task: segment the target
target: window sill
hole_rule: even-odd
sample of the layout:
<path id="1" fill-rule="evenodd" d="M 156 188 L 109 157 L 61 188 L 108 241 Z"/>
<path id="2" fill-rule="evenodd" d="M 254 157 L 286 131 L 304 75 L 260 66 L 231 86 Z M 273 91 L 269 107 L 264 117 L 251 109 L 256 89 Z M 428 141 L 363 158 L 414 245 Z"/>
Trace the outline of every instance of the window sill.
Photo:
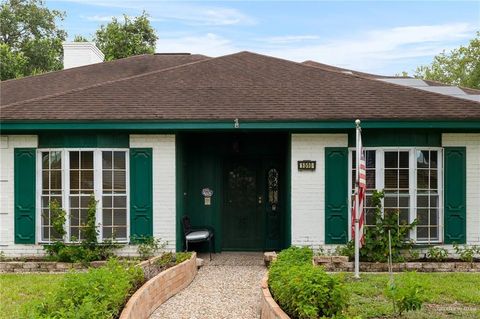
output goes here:
<path id="1" fill-rule="evenodd" d="M 443 243 L 439 241 L 437 242 L 421 242 L 415 243 L 413 244 L 413 248 L 427 248 L 440 245 L 443 245 Z"/>
<path id="2" fill-rule="evenodd" d="M 118 240 L 120 241 L 107 242 L 109 243 L 103 242 L 98 242 L 97 245 L 117 244 L 124 245 L 128 245 L 130 241 L 126 240 Z M 39 245 L 51 245 L 57 243 L 54 241 L 40 241 L 36 243 Z M 80 245 L 83 243 L 81 242 L 61 242 L 67 245 Z"/>

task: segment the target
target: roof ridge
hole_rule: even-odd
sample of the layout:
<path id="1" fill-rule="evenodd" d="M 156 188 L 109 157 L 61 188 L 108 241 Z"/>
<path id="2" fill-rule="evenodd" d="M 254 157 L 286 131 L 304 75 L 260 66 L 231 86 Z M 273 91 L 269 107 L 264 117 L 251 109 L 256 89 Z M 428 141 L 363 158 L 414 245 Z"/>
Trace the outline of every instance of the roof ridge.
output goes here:
<path id="1" fill-rule="evenodd" d="M 428 81 L 440 84 L 443 84 L 440 86 L 453 87 L 457 87 L 463 90 L 464 89 L 476 91 L 480 94 L 480 89 L 476 88 L 472 88 L 464 86 L 458 85 L 453 85 L 441 82 L 437 80 L 426 79 L 422 78 L 416 78 L 418 79 L 425 80 L 423 81 Z M 475 95 L 477 94 L 472 94 Z"/>
<path id="2" fill-rule="evenodd" d="M 299 64 L 303 65 L 307 67 L 320 69 L 323 71 L 340 74 L 346 76 L 355 77 L 370 81 L 380 82 L 386 85 L 394 86 L 403 88 L 409 90 L 409 89 L 428 94 L 432 94 L 452 99 L 465 101 L 466 99 L 460 97 L 449 95 L 443 94 L 436 92 L 423 90 L 418 88 L 399 84 L 385 81 L 384 79 L 380 78 L 375 78 L 369 77 L 365 75 L 359 74 L 352 74 L 341 72 L 343 71 L 332 70 L 318 66 L 315 66 L 301 63 Z M 480 103 L 480 101 L 468 100 L 476 103 Z M 452 87 L 458 87 L 457 85 Z M 315 62 L 317 61 L 312 61 Z"/>
<path id="3" fill-rule="evenodd" d="M 136 55 L 118 59 L 96 63 L 84 65 L 66 69 L 50 71 L 43 73 L 35 75 L 29 75 L 24 77 L 11 79 L 0 81 L 0 84 L 13 82 L 14 81 L 27 79 L 35 77 L 37 78 L 46 76 L 59 73 L 62 72 L 67 72 L 82 69 L 86 69 L 90 67 L 99 65 L 100 64 L 112 64 L 117 62 L 124 61 L 130 59 L 138 58 L 148 56 L 153 56 L 153 54 L 139 54 L 141 55 Z"/>
<path id="4" fill-rule="evenodd" d="M 69 90 L 52 94 L 37 97 L 8 104 L 4 105 L 0 105 L 0 109 L 3 109 L 7 107 L 15 106 L 23 104 L 29 102 L 37 101 L 53 97 L 64 95 L 75 92 L 80 92 L 89 89 L 105 85 L 128 80 L 135 78 L 146 76 L 183 67 L 198 63 L 205 62 L 221 58 L 228 56 L 227 55 L 208 59 L 195 61 L 167 68 L 134 75 L 128 77 L 112 80 L 78 88 L 76 88 Z"/>
<path id="5" fill-rule="evenodd" d="M 394 76 L 390 76 L 375 74 L 357 70 L 344 68 L 319 62 L 314 60 L 307 60 L 300 63 L 303 65 L 307 65 L 306 66 L 318 68 L 326 71 L 333 72 L 350 75 L 357 75 L 363 77 L 367 77 L 367 79 L 370 75 L 372 77 L 385 78 L 398 78 Z M 346 72 L 351 72 L 352 74 L 348 73 Z M 402 77 L 397 77 L 400 78 L 404 78 Z"/>

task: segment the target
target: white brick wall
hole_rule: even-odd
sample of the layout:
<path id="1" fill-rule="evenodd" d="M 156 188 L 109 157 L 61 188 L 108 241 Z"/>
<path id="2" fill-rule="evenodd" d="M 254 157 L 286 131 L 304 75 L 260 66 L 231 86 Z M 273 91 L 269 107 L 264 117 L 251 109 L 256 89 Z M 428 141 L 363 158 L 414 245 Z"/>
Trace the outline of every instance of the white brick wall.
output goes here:
<path id="1" fill-rule="evenodd" d="M 291 198 L 292 214 L 291 218 L 292 222 L 292 245 L 309 246 L 317 249 L 324 244 L 325 238 L 325 227 L 324 223 L 325 205 L 324 197 L 325 179 L 325 165 L 324 161 L 325 155 L 325 147 L 348 147 L 348 134 L 292 134 L 291 141 Z M 297 166 L 297 160 L 313 160 L 317 162 L 317 166 L 315 171 L 298 171 Z"/>
<path id="2" fill-rule="evenodd" d="M 37 245 L 14 245 L 14 148 L 36 148 L 38 144 L 38 140 L 36 135 L 2 135 L 0 138 L 0 251 L 3 251 L 6 256 L 13 256 L 32 255 L 42 253 L 42 247 Z"/>
<path id="3" fill-rule="evenodd" d="M 475 244 L 480 244 L 480 134 L 472 133 L 446 133 L 442 135 L 442 145 L 445 147 L 449 146 L 454 147 L 466 147 L 467 159 L 466 157 L 467 169 L 466 175 L 467 179 L 467 243 L 472 245 Z"/>
<path id="4" fill-rule="evenodd" d="M 175 135 L 130 135 L 130 147 L 135 148 L 153 148 L 153 235 L 169 242 L 167 249 L 174 250 L 176 242 L 176 178 L 175 167 L 176 163 L 175 158 Z"/>

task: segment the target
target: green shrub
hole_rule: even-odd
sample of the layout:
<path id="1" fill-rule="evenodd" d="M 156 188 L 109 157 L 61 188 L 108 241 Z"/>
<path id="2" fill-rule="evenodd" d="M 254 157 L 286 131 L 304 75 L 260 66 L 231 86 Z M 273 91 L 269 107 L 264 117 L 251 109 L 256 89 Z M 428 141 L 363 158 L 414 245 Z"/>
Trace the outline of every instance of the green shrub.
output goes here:
<path id="1" fill-rule="evenodd" d="M 442 261 L 446 260 L 448 256 L 448 252 L 445 248 L 439 247 L 429 247 L 427 253 L 427 257 L 430 259 L 441 262 Z"/>
<path id="2" fill-rule="evenodd" d="M 286 263 L 289 265 L 312 264 L 313 252 L 310 248 L 306 247 L 291 247 L 282 251 L 278 254 L 276 262 L 281 263 Z"/>
<path id="3" fill-rule="evenodd" d="M 98 202 L 95 198 L 93 194 L 92 194 L 89 199 L 87 210 L 87 216 L 85 225 L 84 230 L 84 237 L 83 244 L 89 246 L 94 246 L 97 244 L 97 240 L 98 232 L 96 222 L 96 207 Z"/>
<path id="4" fill-rule="evenodd" d="M 50 260 L 64 262 L 74 262 L 87 263 L 98 260 L 105 260 L 114 256 L 114 251 L 120 247 L 120 245 L 116 244 L 112 241 L 105 241 L 104 243 L 95 245 L 83 243 L 79 244 L 67 244 L 58 241 L 44 246 Z"/>
<path id="5" fill-rule="evenodd" d="M 406 256 L 408 261 L 414 261 L 419 259 L 420 257 L 420 250 L 416 249 L 409 249 L 408 251 L 408 255 Z"/>
<path id="6" fill-rule="evenodd" d="M 49 204 L 49 208 L 50 214 L 51 224 L 54 231 L 59 238 L 59 239 L 63 239 L 66 233 L 66 231 L 64 227 L 66 220 L 66 211 L 62 209 L 62 208 L 59 203 L 56 199 L 53 199 Z"/>
<path id="7" fill-rule="evenodd" d="M 347 304 L 348 300 L 348 295 L 341 281 L 327 274 L 323 268 L 313 266 L 312 261 L 313 251 L 308 248 L 300 248 L 292 247 L 279 253 L 277 260 L 272 263 L 269 270 L 269 287 L 274 298 L 283 310 L 293 318 L 303 319 L 318 318 L 325 316 L 329 317 L 340 315 Z"/>
<path id="8" fill-rule="evenodd" d="M 106 240 L 102 243 L 97 242 L 98 231 L 95 218 L 97 201 L 92 194 L 89 199 L 86 222 L 84 226 L 84 238 L 81 243 L 67 244 L 63 243 L 63 238 L 66 233 L 64 226 L 66 219 L 66 212 L 60 206 L 57 200 L 50 201 L 50 209 L 52 226 L 56 232 L 61 238 L 50 244 L 44 245 L 44 249 L 47 253 L 49 259 L 53 261 L 68 262 L 80 262 L 84 264 L 97 260 L 105 260 L 115 255 L 113 251 L 117 249 L 121 246 L 115 243 L 114 239 Z M 74 242 L 78 240 L 72 236 L 71 240 Z"/>
<path id="9" fill-rule="evenodd" d="M 375 225 L 366 228 L 365 237 L 365 243 L 360 250 L 360 259 L 364 261 L 379 262 L 387 262 L 389 254 L 389 238 L 388 233 L 390 229 L 391 236 L 392 262 L 403 262 L 405 259 L 401 252 L 411 250 L 413 246 L 413 242 L 408 239 L 409 232 L 416 226 L 416 221 L 410 224 L 404 223 L 399 226 L 399 212 L 396 210 L 386 210 L 382 212 L 382 205 L 381 201 L 384 196 L 383 192 L 374 191 L 372 197 L 372 206 L 375 207 L 374 214 Z M 347 250 L 344 252 L 350 254 L 347 256 L 352 257 L 354 244 L 352 241 L 347 244 Z"/>
<path id="10" fill-rule="evenodd" d="M 475 257 L 476 257 L 476 253 L 480 255 L 480 247 L 475 246 L 470 246 L 464 245 L 463 248 L 459 246 L 455 243 L 453 246 L 455 251 L 459 256 L 460 260 L 467 262 L 473 262 Z"/>
<path id="11" fill-rule="evenodd" d="M 348 259 L 353 259 L 355 251 L 354 250 L 354 242 L 353 240 L 346 243 L 348 244 L 345 245 L 340 245 L 335 248 L 335 254 L 341 256 L 346 256 L 350 258 Z"/>
<path id="12" fill-rule="evenodd" d="M 155 260 L 155 264 L 162 267 L 167 267 L 167 268 L 178 264 L 186 260 L 188 260 L 191 256 L 191 252 L 179 252 L 175 253 L 169 252 L 167 252 L 162 254 L 159 258 Z"/>
<path id="13" fill-rule="evenodd" d="M 399 283 L 389 283 L 385 295 L 394 303 L 395 307 L 400 315 L 406 311 L 411 311 L 420 310 L 423 304 L 424 300 L 423 292 L 423 288 L 417 283 L 413 273 L 404 273 L 399 279 Z"/>
<path id="14" fill-rule="evenodd" d="M 163 254 L 159 258 L 155 260 L 155 264 L 162 267 L 169 267 L 174 265 L 175 263 L 175 255 L 171 252 L 167 252 Z"/>
<path id="15" fill-rule="evenodd" d="M 178 264 L 182 263 L 182 262 L 187 260 L 191 258 L 192 253 L 190 252 L 177 252 L 175 255 L 175 263 Z"/>
<path id="16" fill-rule="evenodd" d="M 39 303 L 27 304 L 25 308 L 25 317 L 32 318 L 68 318 L 82 319 L 93 318 L 104 319 L 116 318 L 129 297 L 143 282 L 143 274 L 140 268 L 123 264 L 114 259 L 110 259 L 104 267 L 92 269 L 85 273 L 68 273 L 63 281 L 60 289 L 54 294 L 49 296 L 46 301 Z"/>
<path id="17" fill-rule="evenodd" d="M 141 259 L 148 259 L 154 256 L 158 252 L 164 250 L 168 243 L 165 241 L 164 243 L 160 238 L 156 238 L 152 236 L 142 236 L 134 239 L 134 242 L 138 243 L 137 252 L 140 255 Z"/>

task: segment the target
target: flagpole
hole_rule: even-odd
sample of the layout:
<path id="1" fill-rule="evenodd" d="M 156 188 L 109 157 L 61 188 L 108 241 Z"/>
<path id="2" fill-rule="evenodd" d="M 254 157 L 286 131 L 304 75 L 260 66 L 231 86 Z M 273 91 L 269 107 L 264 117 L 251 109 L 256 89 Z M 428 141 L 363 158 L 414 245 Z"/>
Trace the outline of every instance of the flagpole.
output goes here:
<path id="1" fill-rule="evenodd" d="M 359 140 L 360 138 L 360 124 L 361 122 L 358 118 L 355 122 L 356 128 L 356 162 L 355 197 L 355 220 L 354 218 L 355 226 L 354 224 L 355 230 L 354 242 L 355 244 L 355 269 L 354 278 L 360 278 L 359 269 L 359 242 L 360 238 L 359 229 L 359 174 L 361 153 Z"/>

